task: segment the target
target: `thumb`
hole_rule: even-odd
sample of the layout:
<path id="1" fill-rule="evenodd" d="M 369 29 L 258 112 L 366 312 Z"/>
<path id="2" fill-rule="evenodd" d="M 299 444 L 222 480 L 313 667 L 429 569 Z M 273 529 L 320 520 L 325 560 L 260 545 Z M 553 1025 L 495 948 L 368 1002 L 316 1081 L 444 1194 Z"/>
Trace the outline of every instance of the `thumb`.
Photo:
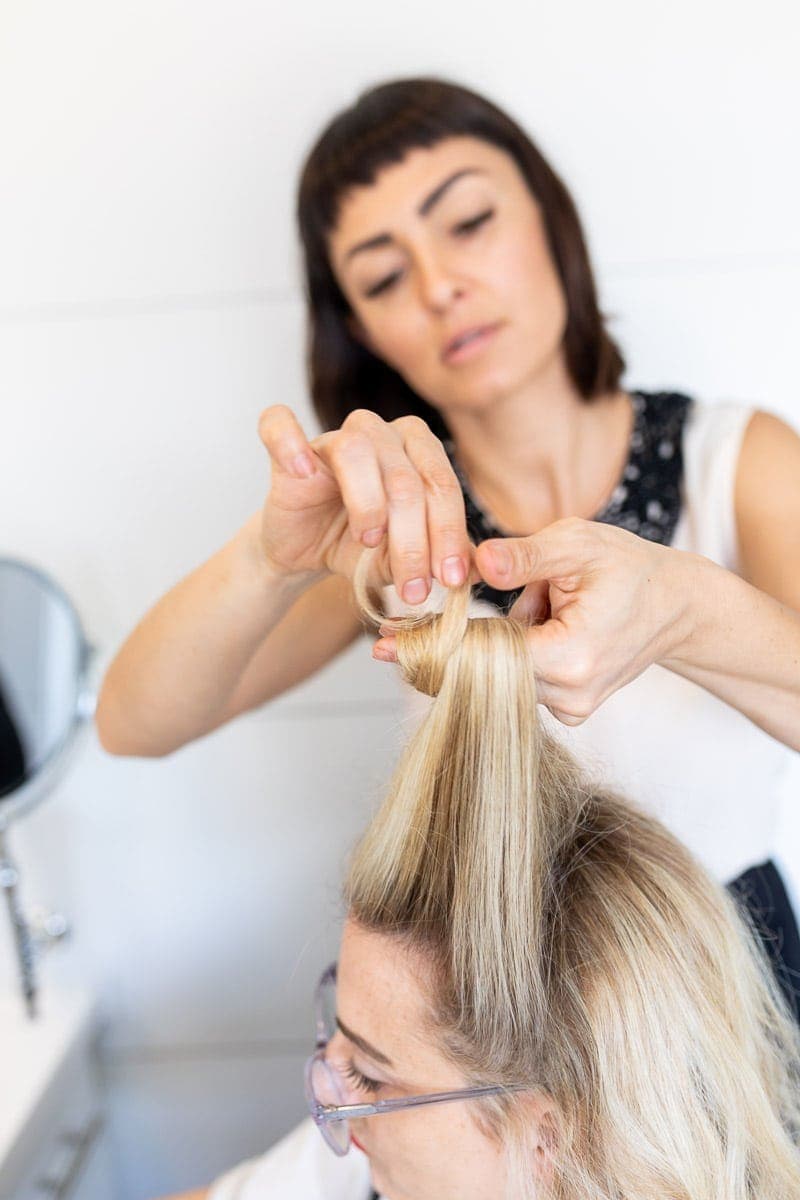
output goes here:
<path id="1" fill-rule="evenodd" d="M 559 581 L 572 581 L 571 586 L 584 574 L 596 555 L 597 532 L 592 522 L 575 519 L 562 519 L 527 537 L 495 539 L 487 539 L 476 548 L 476 563 L 485 581 L 501 589 L 512 589 L 538 580 Z"/>
<path id="2" fill-rule="evenodd" d="M 482 542 L 476 549 L 476 563 L 484 579 L 492 586 L 509 589 L 526 584 L 536 577 L 535 566 L 539 557 L 533 544 L 533 537 L 519 538 L 492 539 Z"/>

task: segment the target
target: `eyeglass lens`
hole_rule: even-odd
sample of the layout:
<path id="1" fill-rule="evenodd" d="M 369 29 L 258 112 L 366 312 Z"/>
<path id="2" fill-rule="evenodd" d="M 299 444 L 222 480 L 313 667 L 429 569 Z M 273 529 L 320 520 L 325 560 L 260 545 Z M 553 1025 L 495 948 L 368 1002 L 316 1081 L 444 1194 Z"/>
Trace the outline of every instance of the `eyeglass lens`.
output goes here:
<path id="1" fill-rule="evenodd" d="M 335 1074 L 323 1057 L 316 1057 L 311 1064 L 308 1079 L 309 1100 L 313 1105 L 332 1106 L 341 1105 L 345 1103 Z M 319 1129 L 326 1141 L 337 1154 L 344 1155 L 349 1148 L 350 1138 L 349 1124 L 345 1118 L 318 1122 Z"/>
<path id="2" fill-rule="evenodd" d="M 320 989 L 318 998 L 319 1006 L 318 1016 L 326 1043 L 331 1040 L 336 1031 L 336 992 L 335 979 L 328 979 Z"/>

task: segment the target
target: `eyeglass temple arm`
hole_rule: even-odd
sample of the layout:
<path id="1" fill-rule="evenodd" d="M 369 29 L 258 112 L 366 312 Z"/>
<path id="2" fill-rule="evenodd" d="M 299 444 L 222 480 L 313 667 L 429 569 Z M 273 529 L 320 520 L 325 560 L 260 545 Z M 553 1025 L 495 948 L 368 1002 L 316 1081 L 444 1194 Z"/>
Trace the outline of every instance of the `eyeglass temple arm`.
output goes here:
<path id="1" fill-rule="evenodd" d="M 323 1119 L 332 1120 L 354 1119 L 428 1104 L 467 1099 L 507 1092 L 526 1090 L 525 1085 L 511 1085 L 507 1086 L 485 1086 L 444 1093 L 436 1093 L 424 1096 L 382 1100 L 369 1104 L 330 1106 L 319 1106 L 319 1114 Z"/>

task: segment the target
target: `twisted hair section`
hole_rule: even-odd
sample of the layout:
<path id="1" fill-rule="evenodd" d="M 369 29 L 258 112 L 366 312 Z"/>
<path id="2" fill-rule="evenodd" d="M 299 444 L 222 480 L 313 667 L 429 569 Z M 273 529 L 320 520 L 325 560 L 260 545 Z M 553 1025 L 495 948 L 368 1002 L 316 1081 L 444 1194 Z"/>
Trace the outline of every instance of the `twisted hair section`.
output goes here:
<path id="1" fill-rule="evenodd" d="M 623 797 L 593 784 L 537 717 L 536 689 L 525 626 L 506 617 L 469 618 L 469 586 L 448 591 L 442 612 L 387 619 L 367 587 L 371 551 L 365 551 L 356 573 L 354 593 L 365 617 L 394 631 L 400 670 L 408 683 L 434 700 L 398 761 L 385 801 L 355 850 L 344 890 L 351 918 L 365 928 L 396 938 L 432 971 L 431 1020 L 441 1045 L 472 1081 L 524 1085 L 555 1102 L 551 1170 L 533 1179 L 522 1100 L 518 1095 L 480 1108 L 502 1135 L 516 1165 L 511 1194 L 541 1200 L 787 1200 L 800 1194 L 800 1035 L 749 916 L 660 822 Z"/>

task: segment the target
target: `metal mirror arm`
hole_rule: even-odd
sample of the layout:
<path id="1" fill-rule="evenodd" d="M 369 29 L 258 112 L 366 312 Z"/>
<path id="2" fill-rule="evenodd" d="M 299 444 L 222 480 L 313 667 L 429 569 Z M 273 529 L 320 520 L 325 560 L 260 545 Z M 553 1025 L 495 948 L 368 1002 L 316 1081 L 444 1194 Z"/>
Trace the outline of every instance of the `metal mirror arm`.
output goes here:
<path id="1" fill-rule="evenodd" d="M 3 891 L 12 929 L 19 973 L 20 984 L 27 1015 L 31 1020 L 37 1016 L 37 1000 L 38 994 L 35 970 L 37 960 L 48 947 L 69 934 L 69 924 L 60 913 L 41 913 L 30 919 L 26 919 L 18 894 L 19 872 L 9 854 L 6 833 L 7 823 L 0 815 L 0 887 Z"/>
<path id="2" fill-rule="evenodd" d="M 4 893 L 11 924 L 20 975 L 20 981 L 27 1013 L 32 1020 L 36 1015 L 36 992 L 34 980 L 34 955 L 32 937 L 18 901 L 17 888 L 19 876 L 6 848 L 5 831 L 5 823 L 0 816 L 0 886 Z"/>

